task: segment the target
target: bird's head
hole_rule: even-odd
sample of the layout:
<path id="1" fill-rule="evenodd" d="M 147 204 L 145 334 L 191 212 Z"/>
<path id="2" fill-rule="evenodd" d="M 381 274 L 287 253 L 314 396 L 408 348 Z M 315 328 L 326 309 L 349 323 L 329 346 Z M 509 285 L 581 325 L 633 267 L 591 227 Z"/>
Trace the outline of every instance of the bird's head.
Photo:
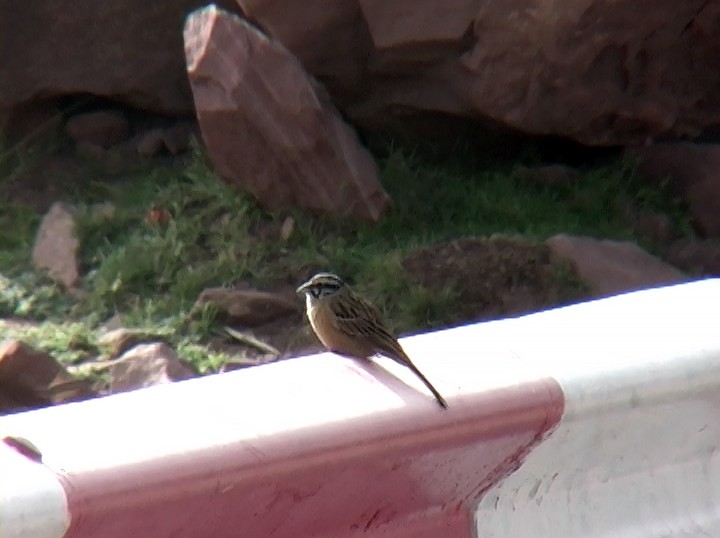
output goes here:
<path id="1" fill-rule="evenodd" d="M 304 293 L 311 300 L 317 300 L 328 296 L 335 295 L 347 286 L 345 282 L 341 278 L 334 274 L 330 273 L 318 273 L 311 278 L 297 289 L 297 293 Z"/>

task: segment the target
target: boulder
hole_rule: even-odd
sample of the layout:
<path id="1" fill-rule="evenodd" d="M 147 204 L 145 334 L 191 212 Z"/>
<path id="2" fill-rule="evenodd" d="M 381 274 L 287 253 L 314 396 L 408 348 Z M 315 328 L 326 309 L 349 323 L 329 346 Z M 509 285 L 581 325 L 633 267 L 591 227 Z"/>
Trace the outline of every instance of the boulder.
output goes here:
<path id="1" fill-rule="evenodd" d="M 214 6 L 210 6 L 193 13 L 188 19 L 185 30 L 187 64 L 201 132 L 215 170 L 222 179 L 250 193 L 269 209 L 300 207 L 335 216 L 348 216 L 376 221 L 389 204 L 389 199 L 379 182 L 377 168 L 371 155 L 360 145 L 354 132 L 344 121 L 321 89 L 286 48 L 243 20 Z"/>

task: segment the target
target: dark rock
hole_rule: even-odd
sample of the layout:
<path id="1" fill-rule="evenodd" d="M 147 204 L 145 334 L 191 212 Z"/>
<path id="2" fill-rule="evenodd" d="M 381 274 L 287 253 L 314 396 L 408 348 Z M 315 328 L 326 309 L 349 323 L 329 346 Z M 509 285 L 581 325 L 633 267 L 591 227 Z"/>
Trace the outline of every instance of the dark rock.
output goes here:
<path id="1" fill-rule="evenodd" d="M 69 136 L 77 143 L 86 143 L 105 148 L 121 143 L 128 138 L 130 131 L 130 126 L 128 121 L 122 113 L 111 111 L 97 111 L 73 115 L 66 122 L 65 129 Z"/>
<path id="2" fill-rule="evenodd" d="M 694 239 L 682 238 L 672 243 L 665 254 L 665 258 L 668 262 L 689 273 L 704 276 L 720 276 L 720 240 L 710 239 Z"/>
<path id="3" fill-rule="evenodd" d="M 29 345 L 17 340 L 7 340 L 0 345 L 0 411 L 7 411 L 38 407 L 91 397 L 97 394 L 88 381 L 75 378 L 57 361 L 47 353 L 33 348 Z"/>
<path id="4" fill-rule="evenodd" d="M 686 201 L 695 228 L 704 236 L 720 237 L 720 145 L 683 143 L 661 143 L 633 151 L 632 155 L 638 159 L 638 171 L 644 178 L 657 184 L 669 181 L 669 187 Z"/>

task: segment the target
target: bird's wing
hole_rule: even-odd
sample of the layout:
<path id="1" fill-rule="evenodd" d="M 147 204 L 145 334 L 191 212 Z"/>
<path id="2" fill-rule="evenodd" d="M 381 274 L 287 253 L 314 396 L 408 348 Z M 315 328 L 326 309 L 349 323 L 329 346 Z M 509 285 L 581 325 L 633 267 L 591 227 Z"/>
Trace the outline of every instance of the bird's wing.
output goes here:
<path id="1" fill-rule="evenodd" d="M 386 354 L 392 358 L 397 359 L 405 355 L 392 332 L 388 329 L 377 308 L 374 305 L 354 295 L 341 301 L 335 301 L 332 305 L 336 327 L 345 334 L 355 338 L 362 337 L 371 343 L 377 352 Z"/>

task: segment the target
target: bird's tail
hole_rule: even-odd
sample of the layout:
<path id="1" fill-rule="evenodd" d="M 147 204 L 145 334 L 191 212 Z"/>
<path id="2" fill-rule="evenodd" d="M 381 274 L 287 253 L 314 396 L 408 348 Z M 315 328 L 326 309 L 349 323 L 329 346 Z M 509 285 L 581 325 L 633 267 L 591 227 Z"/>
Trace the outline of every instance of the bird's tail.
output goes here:
<path id="1" fill-rule="evenodd" d="M 444 409 L 448 408 L 447 402 L 437 390 L 430 382 L 414 364 L 404 351 L 398 357 L 399 361 L 410 369 L 425 385 L 431 392 L 440 406 Z"/>

